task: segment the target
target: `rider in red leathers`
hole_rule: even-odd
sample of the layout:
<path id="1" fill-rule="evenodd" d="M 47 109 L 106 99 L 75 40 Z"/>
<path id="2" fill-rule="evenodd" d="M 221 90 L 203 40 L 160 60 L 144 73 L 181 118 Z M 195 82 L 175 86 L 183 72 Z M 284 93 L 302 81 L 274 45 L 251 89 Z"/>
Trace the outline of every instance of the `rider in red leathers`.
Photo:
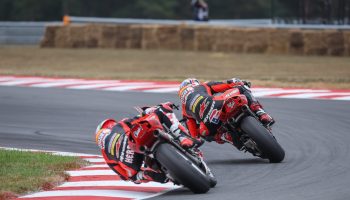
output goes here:
<path id="1" fill-rule="evenodd" d="M 218 131 L 222 123 L 219 117 L 223 104 L 223 100 L 214 100 L 213 97 L 216 93 L 223 93 L 227 90 L 234 88 L 239 89 L 239 92 L 247 97 L 249 108 L 256 113 L 262 123 L 272 125 L 274 122 L 273 118 L 264 111 L 260 103 L 255 99 L 250 90 L 250 83 L 246 81 L 242 81 L 235 78 L 220 82 L 211 81 L 200 84 L 199 80 L 192 78 L 182 81 L 178 94 L 182 103 L 182 113 L 190 133 L 193 138 L 198 138 L 202 137 L 209 141 L 215 140 L 217 142 L 221 144 L 225 141 L 229 141 L 235 145 L 239 150 L 242 146 L 242 145 L 237 138 L 232 138 L 230 134 Z"/>
<path id="2" fill-rule="evenodd" d="M 137 126 L 139 122 L 138 119 L 142 119 L 140 115 L 133 118 L 126 118 L 118 122 L 112 119 L 107 119 L 100 123 L 96 130 L 96 144 L 100 147 L 103 157 L 110 168 L 120 176 L 124 180 L 130 180 L 135 183 L 139 183 L 153 181 L 164 183 L 168 181 L 168 180 L 164 173 L 152 167 L 152 160 L 146 160 L 144 155 L 134 151 L 132 143 L 130 143 L 129 135 L 138 131 Z M 156 114 L 163 125 L 173 136 L 180 144 L 183 148 L 189 148 L 194 145 L 193 140 L 186 134 L 187 130 L 179 122 L 173 112 L 174 104 L 169 102 L 151 107 L 143 107 L 141 115 L 144 116 L 152 113 Z M 141 166 L 146 163 L 147 169 Z"/>

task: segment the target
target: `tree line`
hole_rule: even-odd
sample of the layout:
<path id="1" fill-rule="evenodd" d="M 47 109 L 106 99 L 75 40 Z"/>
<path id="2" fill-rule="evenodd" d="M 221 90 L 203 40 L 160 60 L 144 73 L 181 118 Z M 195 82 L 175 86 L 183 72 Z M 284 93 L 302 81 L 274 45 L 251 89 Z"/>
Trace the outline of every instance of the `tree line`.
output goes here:
<path id="1" fill-rule="evenodd" d="M 52 1 L 44 0 L 0 0 L 0 21 L 60 21 L 65 13 L 74 16 L 112 17 L 123 18 L 144 18 L 167 19 L 192 19 L 193 15 L 191 5 L 191 0 L 88 0 L 56 0 Z M 293 22 L 314 23 L 349 23 L 350 13 L 350 0 L 207 0 L 211 19 L 247 19 L 272 18 L 276 21 L 280 20 Z"/>

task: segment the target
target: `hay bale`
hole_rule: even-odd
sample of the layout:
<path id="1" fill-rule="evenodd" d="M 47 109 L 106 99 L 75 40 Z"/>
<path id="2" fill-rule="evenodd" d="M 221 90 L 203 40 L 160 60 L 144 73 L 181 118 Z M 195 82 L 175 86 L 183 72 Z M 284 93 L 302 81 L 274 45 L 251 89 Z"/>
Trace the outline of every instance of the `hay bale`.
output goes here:
<path id="1" fill-rule="evenodd" d="M 141 48 L 144 49 L 157 49 L 159 48 L 159 44 L 158 39 L 156 36 L 156 32 L 158 28 L 158 26 L 156 25 L 143 25 L 142 28 L 142 37 Z"/>
<path id="2" fill-rule="evenodd" d="M 104 25 L 102 26 L 101 27 L 101 34 L 99 35 L 98 42 L 98 47 L 105 48 L 114 48 L 117 40 L 116 34 L 117 32 L 117 27 L 113 25 Z"/>
<path id="3" fill-rule="evenodd" d="M 85 47 L 85 42 L 86 26 L 84 25 L 81 25 L 77 26 L 70 26 L 69 29 L 69 40 L 68 40 L 70 44 L 69 45 L 70 47 L 75 48 L 80 48 Z"/>
<path id="4" fill-rule="evenodd" d="M 230 42 L 229 45 L 229 49 L 234 52 L 241 53 L 245 52 L 244 51 L 244 47 L 247 40 L 245 33 L 246 28 L 233 28 L 229 29 L 229 31 L 230 36 L 229 37 Z"/>
<path id="5" fill-rule="evenodd" d="M 269 38 L 269 30 L 267 29 L 245 29 L 243 32 L 244 36 L 241 37 L 245 38 L 245 41 L 244 48 L 244 52 L 249 53 L 264 53 L 267 51 Z"/>
<path id="6" fill-rule="evenodd" d="M 142 37 L 142 26 L 140 25 L 131 25 L 129 28 L 129 37 L 127 41 L 127 48 L 141 49 Z"/>
<path id="7" fill-rule="evenodd" d="M 84 36 L 85 42 L 85 46 L 89 48 L 94 48 L 98 47 L 99 42 L 99 38 L 101 38 L 101 35 L 102 25 L 92 24 L 90 24 L 86 26 L 85 31 L 85 38 Z"/>
<path id="8" fill-rule="evenodd" d="M 55 37 L 54 41 L 55 47 L 62 48 L 67 48 L 71 47 L 69 37 L 70 33 L 69 35 L 70 27 L 68 26 L 61 26 L 57 28 L 55 33 Z"/>
<path id="9" fill-rule="evenodd" d="M 290 40 L 290 34 L 288 30 L 284 29 L 273 29 L 269 32 L 269 36 L 268 47 L 267 52 L 270 53 L 284 54 L 288 53 Z"/>
<path id="10" fill-rule="evenodd" d="M 159 26 L 157 30 L 156 31 L 156 36 L 158 40 L 159 44 L 159 48 L 166 49 L 180 49 L 180 41 L 179 26 L 175 25 L 162 25 L 164 26 Z"/>
<path id="11" fill-rule="evenodd" d="M 350 31 L 344 31 L 343 34 L 344 38 L 345 54 L 346 56 L 350 56 Z"/>
<path id="12" fill-rule="evenodd" d="M 304 54 L 307 55 L 326 55 L 328 51 L 327 46 L 325 35 L 324 33 L 323 35 L 323 31 L 317 30 L 306 30 L 308 31 L 303 31 L 304 41 L 305 46 L 304 47 Z"/>
<path id="13" fill-rule="evenodd" d="M 57 29 L 61 27 L 59 26 L 47 26 L 45 29 L 45 33 L 43 38 L 41 42 L 40 43 L 40 47 L 55 47 L 55 37 Z"/>
<path id="14" fill-rule="evenodd" d="M 231 29 L 233 28 L 221 27 L 217 27 L 217 28 L 213 30 L 213 31 L 217 32 L 213 35 L 215 35 L 215 39 L 214 43 L 213 50 L 218 51 L 224 52 L 228 52 L 232 51 L 232 47 L 233 39 L 231 36 Z"/>
<path id="15" fill-rule="evenodd" d="M 127 48 L 127 44 L 130 39 L 130 25 L 116 25 L 115 28 L 114 45 L 115 48 Z"/>
<path id="16" fill-rule="evenodd" d="M 333 30 L 331 31 L 324 31 L 324 34 L 326 39 L 326 43 L 328 50 L 328 55 L 341 56 L 343 56 L 345 52 L 344 36 L 342 32 L 341 31 Z"/>
<path id="17" fill-rule="evenodd" d="M 204 51 L 210 51 L 214 49 L 214 45 L 216 40 L 216 32 L 214 27 L 203 26 L 199 26 L 195 28 L 195 34 L 194 38 L 195 38 L 194 44 L 194 48 L 195 50 Z"/>
<path id="18" fill-rule="evenodd" d="M 195 27 L 191 26 L 180 26 L 179 29 L 180 44 L 180 48 L 184 50 L 194 50 L 195 38 Z"/>
<path id="19" fill-rule="evenodd" d="M 304 39 L 303 34 L 301 30 L 288 30 L 290 36 L 289 41 L 289 47 L 288 52 L 291 54 L 296 54 L 300 55 L 304 54 L 304 48 L 305 44 L 304 43 Z"/>

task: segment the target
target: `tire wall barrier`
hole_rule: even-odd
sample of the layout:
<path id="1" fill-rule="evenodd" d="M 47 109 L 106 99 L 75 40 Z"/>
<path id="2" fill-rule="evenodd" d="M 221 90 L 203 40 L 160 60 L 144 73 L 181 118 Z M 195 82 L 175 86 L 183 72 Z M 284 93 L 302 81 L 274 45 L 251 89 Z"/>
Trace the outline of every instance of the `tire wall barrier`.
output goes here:
<path id="1" fill-rule="evenodd" d="M 311 30 L 289 29 L 255 28 L 219 27 L 208 26 L 180 25 L 111 25 L 90 24 L 86 25 L 47 26 L 44 37 L 41 43 L 41 47 L 74 48 L 107 48 L 150 49 L 161 49 L 182 50 L 251 53 L 290 54 L 297 55 L 319 55 L 350 56 L 350 31 L 346 30 Z"/>

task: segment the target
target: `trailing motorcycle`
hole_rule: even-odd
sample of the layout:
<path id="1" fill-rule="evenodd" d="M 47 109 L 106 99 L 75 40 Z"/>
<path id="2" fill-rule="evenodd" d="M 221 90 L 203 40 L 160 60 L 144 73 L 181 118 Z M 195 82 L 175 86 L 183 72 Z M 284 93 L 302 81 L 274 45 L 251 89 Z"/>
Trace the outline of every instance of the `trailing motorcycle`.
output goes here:
<path id="1" fill-rule="evenodd" d="M 185 186 L 195 193 L 206 193 L 210 188 L 215 186 L 217 182 L 214 176 L 204 161 L 200 151 L 198 148 L 183 149 L 167 130 L 166 131 L 160 122 L 156 114 L 153 113 L 145 116 L 139 120 L 139 125 L 133 128 L 135 129 L 129 136 L 130 141 L 134 144 L 133 150 L 139 153 L 143 153 L 146 157 L 146 159 L 155 160 L 158 169 L 165 173 L 170 180 L 176 184 Z"/>

